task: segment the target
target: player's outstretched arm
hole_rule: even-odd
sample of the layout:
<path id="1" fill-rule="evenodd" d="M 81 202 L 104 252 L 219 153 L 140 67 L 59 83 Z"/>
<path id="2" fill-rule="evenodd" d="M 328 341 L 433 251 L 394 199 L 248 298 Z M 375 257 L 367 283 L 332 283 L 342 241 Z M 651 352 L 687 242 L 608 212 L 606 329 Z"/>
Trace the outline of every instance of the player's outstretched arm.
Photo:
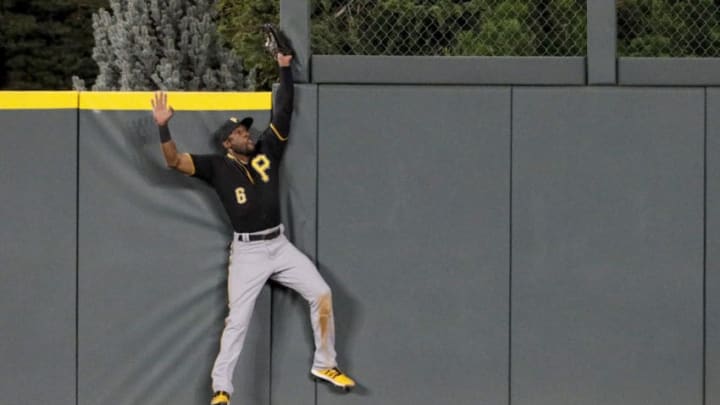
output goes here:
<path id="1" fill-rule="evenodd" d="M 278 131 L 282 137 L 287 137 L 289 133 L 291 116 L 292 117 L 294 93 L 294 84 L 291 67 L 292 55 L 285 55 L 279 52 L 276 57 L 280 71 L 280 84 L 277 91 L 276 102 L 271 120 L 274 129 Z"/>
<path id="2" fill-rule="evenodd" d="M 182 154 L 178 153 L 175 142 L 171 138 L 168 124 L 174 113 L 173 108 L 167 104 L 167 94 L 161 91 L 157 91 L 154 98 L 150 101 L 153 108 L 153 117 L 159 129 L 162 151 L 168 167 L 172 168 L 186 174 L 194 174 L 194 167 L 191 159 L 188 154 Z"/>

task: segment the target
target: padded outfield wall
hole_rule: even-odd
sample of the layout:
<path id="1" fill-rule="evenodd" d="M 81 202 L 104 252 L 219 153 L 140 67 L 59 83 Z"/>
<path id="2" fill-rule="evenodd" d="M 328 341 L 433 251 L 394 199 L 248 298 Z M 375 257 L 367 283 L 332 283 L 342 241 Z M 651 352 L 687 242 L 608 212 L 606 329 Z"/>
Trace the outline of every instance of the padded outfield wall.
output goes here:
<path id="1" fill-rule="evenodd" d="M 349 395 L 312 382 L 307 375 L 313 349 L 305 304 L 295 294 L 269 286 L 260 297 L 236 377 L 237 402 L 252 404 L 638 404 L 709 404 L 718 403 L 717 263 L 718 103 L 717 89 L 706 87 L 599 87 L 580 85 L 446 85 L 299 83 L 292 135 L 283 167 L 283 214 L 290 238 L 316 261 L 335 294 L 338 360 L 361 384 Z M 209 372 L 223 324 L 229 225 L 210 187 L 165 168 L 149 109 L 150 94 L 66 93 L 0 93 L 2 224 L 0 228 L 0 403 L 21 403 L 31 391 L 42 401 L 58 404 L 205 403 L 209 397 Z M 270 94 L 169 94 L 177 113 L 170 126 L 180 150 L 210 152 L 209 132 L 228 116 L 251 115 L 259 126 L 269 120 Z"/>

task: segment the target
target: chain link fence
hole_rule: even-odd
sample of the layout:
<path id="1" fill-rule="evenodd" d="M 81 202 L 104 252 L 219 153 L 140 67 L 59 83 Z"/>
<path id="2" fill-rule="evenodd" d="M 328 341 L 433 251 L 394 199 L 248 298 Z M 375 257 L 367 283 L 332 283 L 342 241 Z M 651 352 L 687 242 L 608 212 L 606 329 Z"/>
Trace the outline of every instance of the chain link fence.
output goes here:
<path id="1" fill-rule="evenodd" d="M 382 55 L 481 56 L 584 56 L 586 52 L 586 0 L 405 0 L 312 0 L 312 50 L 314 54 L 359 55 Z"/>
<path id="2" fill-rule="evenodd" d="M 673 57 L 720 57 L 720 1 L 716 0 L 617 0 L 618 56 Z"/>

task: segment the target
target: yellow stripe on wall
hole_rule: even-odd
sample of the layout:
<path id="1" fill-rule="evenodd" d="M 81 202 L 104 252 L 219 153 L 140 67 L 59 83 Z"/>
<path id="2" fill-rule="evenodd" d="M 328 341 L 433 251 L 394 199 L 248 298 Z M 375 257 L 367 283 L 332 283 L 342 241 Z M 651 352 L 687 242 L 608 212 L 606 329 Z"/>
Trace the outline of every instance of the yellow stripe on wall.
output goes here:
<path id="1" fill-rule="evenodd" d="M 167 92 L 168 104 L 175 110 L 202 111 L 225 110 L 231 111 L 248 110 L 269 110 L 271 106 L 271 92 Z M 80 109 L 87 110 L 152 110 L 151 101 L 154 97 L 154 92 L 80 92 Z"/>
<path id="2" fill-rule="evenodd" d="M 9 110 L 22 109 L 26 110 L 47 109 L 71 109 L 96 110 L 151 110 L 151 101 L 154 97 L 154 92 L 88 92 L 66 91 L 0 91 L 0 110 Z M 197 111 L 224 111 L 271 110 L 271 92 L 168 92 L 168 104 L 176 110 Z"/>
<path id="3" fill-rule="evenodd" d="M 0 91 L 0 110 L 17 110 L 21 109 L 25 110 L 42 109 L 78 109 L 78 92 L 74 91 Z"/>

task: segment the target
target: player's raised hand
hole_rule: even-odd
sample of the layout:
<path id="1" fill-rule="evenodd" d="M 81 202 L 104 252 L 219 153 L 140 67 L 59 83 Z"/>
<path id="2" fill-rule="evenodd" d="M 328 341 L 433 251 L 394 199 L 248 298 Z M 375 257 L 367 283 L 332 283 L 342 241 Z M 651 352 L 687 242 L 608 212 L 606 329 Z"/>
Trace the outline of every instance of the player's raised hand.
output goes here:
<path id="1" fill-rule="evenodd" d="M 165 126 L 173 116 L 174 112 L 173 108 L 167 104 L 167 94 L 162 91 L 155 92 L 154 100 L 151 98 L 151 104 L 153 108 L 153 116 L 157 125 L 161 126 Z"/>

